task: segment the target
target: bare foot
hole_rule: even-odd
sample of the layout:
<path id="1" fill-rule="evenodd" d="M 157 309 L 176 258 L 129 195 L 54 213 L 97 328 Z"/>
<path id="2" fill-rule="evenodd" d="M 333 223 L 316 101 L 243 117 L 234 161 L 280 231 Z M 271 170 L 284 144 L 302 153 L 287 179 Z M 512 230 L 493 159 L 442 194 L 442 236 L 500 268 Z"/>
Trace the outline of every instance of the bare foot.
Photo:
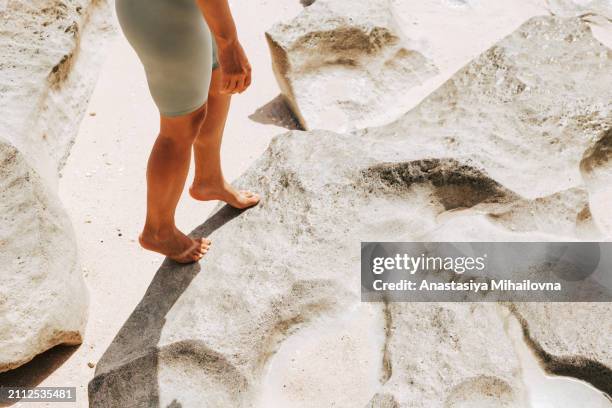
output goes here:
<path id="1" fill-rule="evenodd" d="M 143 232 L 139 237 L 139 241 L 142 247 L 149 250 L 163 254 L 175 261 L 181 263 L 191 263 L 199 260 L 207 253 L 212 241 L 205 238 L 192 239 L 185 235 L 175 228 L 173 232 L 164 234 L 156 234 L 147 232 Z"/>
<path id="2" fill-rule="evenodd" d="M 192 185 L 189 190 L 191 196 L 196 199 L 201 201 L 218 200 L 225 202 L 234 208 L 245 209 L 253 206 L 260 202 L 260 197 L 258 194 L 244 190 L 235 190 L 229 183 L 224 182 L 222 187 L 213 187 L 201 185 Z"/>

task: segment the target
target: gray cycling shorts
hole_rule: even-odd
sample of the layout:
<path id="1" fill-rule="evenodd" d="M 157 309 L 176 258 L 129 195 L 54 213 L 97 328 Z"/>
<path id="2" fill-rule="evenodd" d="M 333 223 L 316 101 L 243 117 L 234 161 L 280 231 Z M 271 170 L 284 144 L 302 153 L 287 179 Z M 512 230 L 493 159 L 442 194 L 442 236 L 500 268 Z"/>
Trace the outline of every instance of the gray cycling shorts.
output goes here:
<path id="1" fill-rule="evenodd" d="M 218 66 L 214 39 L 195 0 L 116 0 L 116 10 L 120 25 L 127 39 L 136 52 L 144 67 L 150 92 L 162 116 L 178 116 L 190 113 L 201 107 L 207 100 L 210 85 L 212 70 Z"/>

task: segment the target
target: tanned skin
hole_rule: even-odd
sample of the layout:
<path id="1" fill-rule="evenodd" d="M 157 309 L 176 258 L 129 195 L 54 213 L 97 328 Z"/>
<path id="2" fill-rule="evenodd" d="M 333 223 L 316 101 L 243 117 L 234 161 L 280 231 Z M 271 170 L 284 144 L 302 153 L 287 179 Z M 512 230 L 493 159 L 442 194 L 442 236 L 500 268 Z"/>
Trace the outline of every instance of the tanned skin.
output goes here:
<path id="1" fill-rule="evenodd" d="M 139 241 L 144 248 L 163 254 L 180 263 L 188 263 L 200 260 L 209 251 L 211 240 L 204 238 L 192 239 L 177 229 L 175 222 L 175 211 L 188 175 L 192 151 L 195 159 L 195 177 L 189 190 L 192 197 L 198 200 L 220 200 L 236 208 L 243 209 L 256 205 L 260 199 L 258 195 L 249 191 L 236 191 L 224 178 L 221 167 L 220 151 L 222 138 L 232 95 L 244 92 L 251 84 L 251 67 L 244 51 L 238 40 L 236 29 L 227 0 L 198 0 L 197 3 L 217 43 L 219 67 L 213 71 L 207 103 L 193 113 L 177 117 L 160 116 L 160 132 L 153 147 L 147 166 L 147 212 L 145 225 Z"/>

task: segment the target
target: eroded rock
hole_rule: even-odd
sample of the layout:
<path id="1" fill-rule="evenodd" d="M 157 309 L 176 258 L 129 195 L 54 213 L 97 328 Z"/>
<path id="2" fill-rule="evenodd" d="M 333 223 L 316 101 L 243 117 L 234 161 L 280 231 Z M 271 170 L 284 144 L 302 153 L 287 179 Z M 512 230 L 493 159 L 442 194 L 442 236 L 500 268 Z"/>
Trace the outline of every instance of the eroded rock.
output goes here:
<path id="1" fill-rule="evenodd" d="M 608 394 L 612 395 L 612 355 L 609 334 L 612 330 L 612 324 L 609 317 L 611 309 L 609 304 L 603 303 L 553 303 L 549 304 L 541 303 L 519 303 L 512 305 L 512 310 L 521 323 L 529 344 L 535 351 L 546 371 L 552 374 L 578 378 L 587 381 Z"/>
<path id="2" fill-rule="evenodd" d="M 28 361 L 38 354 L 58 344 L 76 345 L 81 342 L 87 314 L 87 293 L 78 263 L 75 240 L 71 224 L 58 199 L 18 150 L 5 140 L 0 140 L 0 278 L 3 282 L 0 286 L 0 372 L 14 368 Z"/>
<path id="3" fill-rule="evenodd" d="M 77 344 L 81 342 L 86 319 L 87 293 L 79 265 L 72 226 L 57 197 L 57 184 L 59 173 L 68 155 L 97 77 L 103 45 L 111 29 L 109 3 L 97 0 L 46 0 L 37 2 L 9 0 L 0 3 L 0 47 L 3 51 L 0 61 L 0 177 L 0 266 L 0 372 L 14 368 L 29 361 L 36 355 L 58 344 Z"/>
<path id="4" fill-rule="evenodd" d="M 436 67 L 420 53 L 408 47 L 395 20 L 388 0 L 360 1 L 353 2 L 320 0 L 304 9 L 301 14 L 291 21 L 277 24 L 266 33 L 271 52 L 274 71 L 282 92 L 304 129 L 322 129 L 342 131 L 365 127 L 374 123 L 384 123 L 388 107 L 395 104 L 407 90 L 418 85 L 436 73 Z"/>
<path id="5" fill-rule="evenodd" d="M 612 18 L 612 2 L 609 0 L 546 0 L 550 11 L 556 15 L 567 17 L 594 14 L 598 14 L 609 19 Z"/>
<path id="6" fill-rule="evenodd" d="M 308 328 L 347 320 L 347 313 L 360 305 L 360 241 L 414 241 L 445 238 L 452 240 L 511 240 L 572 239 L 610 234 L 597 226 L 597 214 L 588 212 L 593 195 L 587 192 L 579 165 L 611 124 L 612 79 L 610 51 L 593 38 L 585 21 L 542 16 L 531 20 L 466 66 L 413 110 L 391 125 L 345 134 L 320 131 L 287 133 L 274 139 L 266 153 L 239 179 L 238 184 L 264 193 L 260 205 L 241 214 L 223 207 L 193 234 L 213 237 L 215 245 L 200 264 L 181 267 L 166 262 L 161 268 L 142 301 L 100 361 L 89 389 L 92 407 L 180 404 L 184 407 L 202 406 L 204 400 L 214 406 L 258 406 L 269 378 L 268 367 L 284 367 L 289 382 L 292 364 L 279 349 L 292 337 L 312 345 L 320 336 L 308 336 Z M 351 406 L 458 407 L 484 400 L 495 406 L 524 407 L 524 386 L 520 379 L 519 365 L 494 304 L 377 304 L 383 342 L 378 345 L 379 389 L 366 398 L 356 395 Z M 303 393 L 310 393 L 309 406 L 329 406 L 341 400 L 319 390 L 318 385 L 361 370 L 357 359 L 347 359 L 301 381 Z M 326 353 L 312 354 L 303 371 L 325 365 Z M 359 334 L 339 336 L 337 343 L 359 344 Z M 594 345 L 587 333 L 575 337 L 583 349 Z M 302 407 L 299 390 L 282 396 Z M 610 348 L 609 339 L 604 336 L 596 346 Z"/>
<path id="7" fill-rule="evenodd" d="M 525 407 L 525 391 L 521 379 L 519 362 L 494 303 L 469 305 L 457 303 L 393 303 L 388 305 L 391 328 L 388 334 L 389 378 L 379 392 L 385 395 L 392 395 L 397 407 L 415 406 L 424 407 L 457 407 L 472 406 Z M 374 407 L 390 405 L 384 399 L 381 405 L 370 405 Z"/>
<path id="8" fill-rule="evenodd" d="M 68 155 L 95 84 L 100 67 L 101 51 L 108 36 L 113 30 L 110 21 L 110 8 L 106 0 L 47 0 L 35 2 L 8 0 L 0 11 L 0 18 L 3 34 L 0 38 L 0 47 L 3 51 L 0 61 L 0 104 L 3 113 L 0 119 L 0 130 L 3 136 L 27 156 L 42 176 L 54 182 Z"/>
<path id="9" fill-rule="evenodd" d="M 598 140 L 584 154 L 580 164 L 580 168 L 582 176 L 585 181 L 591 197 L 591 202 L 590 211 L 594 214 L 596 222 L 602 230 L 612 232 L 612 211 L 610 211 L 610 204 L 612 201 L 612 127 L 606 131 L 602 133 Z"/>

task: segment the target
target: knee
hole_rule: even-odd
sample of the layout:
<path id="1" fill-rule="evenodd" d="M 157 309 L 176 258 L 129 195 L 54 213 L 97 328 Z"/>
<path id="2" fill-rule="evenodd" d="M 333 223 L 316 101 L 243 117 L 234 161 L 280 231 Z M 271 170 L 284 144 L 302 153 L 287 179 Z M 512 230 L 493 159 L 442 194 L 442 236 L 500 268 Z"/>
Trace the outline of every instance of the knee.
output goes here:
<path id="1" fill-rule="evenodd" d="M 178 117 L 162 117 L 160 129 L 160 137 L 161 137 L 175 143 L 188 144 L 192 144 L 197 136 L 205 119 L 207 110 L 207 106 L 206 103 L 203 107 L 194 112 Z"/>

